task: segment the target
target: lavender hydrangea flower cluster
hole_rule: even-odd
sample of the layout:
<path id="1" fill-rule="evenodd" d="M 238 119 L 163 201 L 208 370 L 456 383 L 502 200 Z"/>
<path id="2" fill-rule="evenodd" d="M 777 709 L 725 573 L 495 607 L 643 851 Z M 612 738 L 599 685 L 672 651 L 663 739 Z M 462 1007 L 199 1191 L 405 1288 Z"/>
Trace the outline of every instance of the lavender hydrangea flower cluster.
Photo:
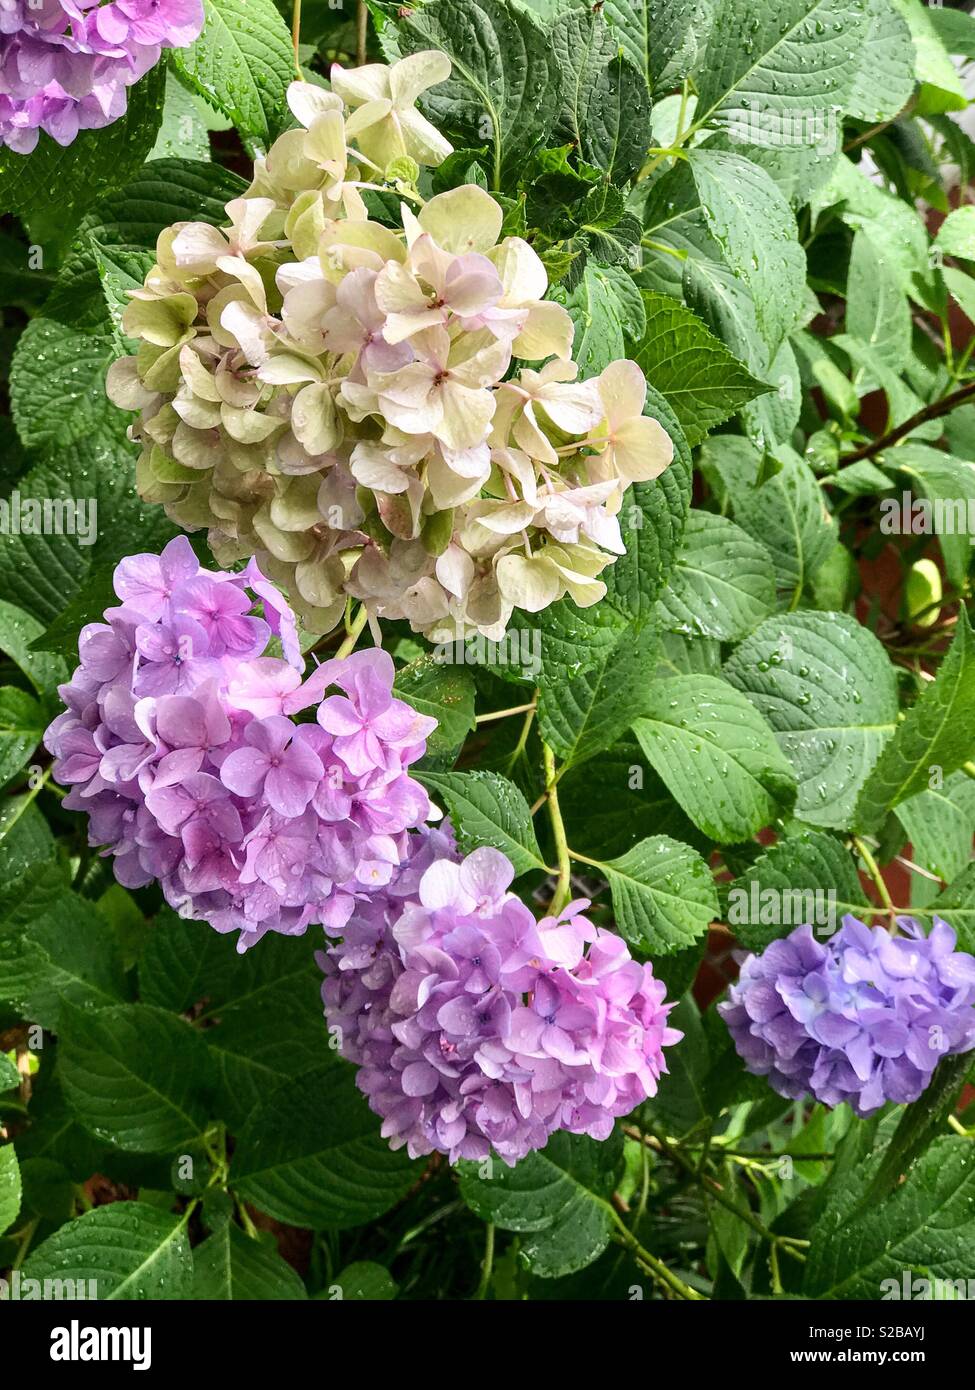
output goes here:
<path id="1" fill-rule="evenodd" d="M 777 1092 L 795 1100 L 810 1095 L 830 1108 L 846 1101 L 861 1118 L 888 1102 L 911 1103 L 923 1093 L 940 1058 L 975 1048 L 975 957 L 955 950 L 956 936 L 950 925 L 936 917 L 928 936 L 912 918 L 897 921 L 903 935 L 893 935 L 847 916 L 840 930 L 825 943 L 816 940 L 809 925 L 795 929 L 789 936 L 772 942 L 762 954 L 743 958 L 739 980 L 730 987 L 728 1001 L 717 1006 L 749 1071 L 766 1077 Z"/>
<path id="2" fill-rule="evenodd" d="M 509 1165 L 542 1146 L 557 1129 L 605 1140 L 615 1121 L 656 1092 L 658 1079 L 667 1070 L 662 1050 L 683 1036 L 668 1026 L 664 987 L 648 965 L 636 962 L 619 936 L 595 928 L 583 913 L 589 902 L 580 899 L 541 921 L 508 889 L 515 872 L 499 851 L 482 847 L 459 862 L 446 830 L 415 835 L 416 852 L 387 891 L 359 904 L 344 928 L 342 941 L 318 957 L 326 976 L 322 994 L 329 1026 L 338 1029 L 343 1055 L 360 1066 L 357 1079 L 393 1148 L 406 1147 L 413 1158 L 438 1150 L 455 1160 L 484 1158 L 492 1149 Z"/>
<path id="3" fill-rule="evenodd" d="M 220 932 L 240 931 L 239 949 L 245 950 L 269 930 L 298 935 L 315 922 L 340 930 L 361 899 L 388 884 L 408 850 L 408 832 L 434 814 L 425 791 L 405 770 L 422 755 L 435 722 L 391 695 L 394 667 L 388 653 L 371 648 L 319 664 L 305 679 L 294 614 L 253 562 L 241 573 L 215 573 L 202 569 L 186 537 L 177 537 L 159 555 L 140 554 L 121 561 L 114 576 L 120 604 L 79 634 L 80 667 L 59 691 L 67 707 L 44 734 L 57 780 L 71 787 L 63 805 L 90 815 L 90 842 L 113 854 L 116 879 L 130 889 L 158 879 L 167 900 L 182 916 L 206 920 Z M 279 638 L 284 659 L 266 653 L 271 636 Z M 315 706 L 315 722 L 293 719 Z M 264 617 L 254 615 L 255 597 L 263 603 Z M 344 693 L 325 696 L 332 685 Z"/>
<path id="4" fill-rule="evenodd" d="M 61 146 L 68 146 L 82 129 L 102 128 L 121 117 L 127 108 L 127 89 L 159 61 L 163 49 L 188 46 L 200 35 L 204 18 L 202 0 L 116 0 L 103 4 L 98 0 L 0 0 L 0 144 L 26 155 L 34 149 L 42 129 Z"/>

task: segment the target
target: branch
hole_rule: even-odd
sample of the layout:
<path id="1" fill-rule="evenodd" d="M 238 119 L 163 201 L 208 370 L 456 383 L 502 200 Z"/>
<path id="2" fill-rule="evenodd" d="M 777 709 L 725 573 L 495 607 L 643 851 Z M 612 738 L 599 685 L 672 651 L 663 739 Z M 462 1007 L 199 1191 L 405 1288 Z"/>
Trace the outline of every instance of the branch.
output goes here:
<path id="1" fill-rule="evenodd" d="M 924 423 L 941 417 L 951 412 L 959 405 L 975 396 L 975 380 L 946 397 L 925 407 L 900 425 L 883 436 L 851 453 L 844 455 L 840 461 L 842 465 L 873 457 L 891 447 Z"/>
<path id="2" fill-rule="evenodd" d="M 571 887 L 571 864 L 564 826 L 559 805 L 557 790 L 557 779 L 553 752 L 547 743 L 542 742 L 546 787 L 546 794 L 555 845 L 557 853 L 558 873 L 556 888 L 549 911 L 553 915 L 557 917 L 568 901 Z"/>

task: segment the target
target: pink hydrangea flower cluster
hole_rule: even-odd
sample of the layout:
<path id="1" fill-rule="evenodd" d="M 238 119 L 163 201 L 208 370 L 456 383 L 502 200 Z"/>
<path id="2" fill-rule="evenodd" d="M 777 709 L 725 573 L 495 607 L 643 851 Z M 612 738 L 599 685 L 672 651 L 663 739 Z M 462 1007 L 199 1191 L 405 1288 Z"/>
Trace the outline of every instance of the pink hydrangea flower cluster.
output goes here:
<path id="1" fill-rule="evenodd" d="M 240 931 L 239 949 L 244 950 L 269 930 L 298 935 L 314 922 L 341 930 L 359 901 L 386 885 L 408 852 L 408 832 L 434 814 L 425 791 L 405 770 L 422 755 L 435 722 L 391 695 L 394 667 L 388 653 L 371 648 L 320 664 L 305 677 L 292 610 L 253 562 L 240 574 L 204 571 L 185 537 L 178 537 L 160 555 L 140 554 L 121 561 L 113 581 L 121 604 L 81 630 L 79 667 L 60 691 L 67 708 L 47 729 L 44 743 L 55 759 L 54 777 L 71 788 L 63 805 L 90 815 L 90 843 L 108 848 L 119 882 L 132 889 L 158 879 L 168 902 L 184 917 L 206 920 L 220 932 Z M 285 658 L 266 653 L 272 636 L 279 640 Z M 315 707 L 315 721 L 295 719 Z"/>
<path id="2" fill-rule="evenodd" d="M 413 1157 L 441 1151 L 452 1161 L 484 1158 L 493 1149 L 509 1166 L 543 1145 L 557 1129 L 605 1140 L 615 1121 L 654 1094 L 666 1065 L 662 1051 L 683 1035 L 667 1025 L 665 988 L 648 965 L 636 962 L 618 935 L 595 928 L 584 914 L 588 901 L 573 901 L 558 915 L 539 920 L 509 889 L 515 870 L 503 854 L 485 846 L 459 861 L 444 830 L 413 837 L 416 850 L 387 891 L 359 904 L 342 930 L 342 941 L 322 954 L 324 1011 L 331 1028 L 338 1028 L 343 1055 L 360 1066 L 357 1079 L 393 1148 L 406 1147 Z"/>
<path id="3" fill-rule="evenodd" d="M 0 0 L 0 144 L 26 155 L 34 149 L 42 130 L 63 147 L 71 144 L 81 129 L 100 128 L 117 120 L 127 109 L 127 89 L 159 61 L 163 49 L 188 46 L 200 35 L 204 18 L 202 0 L 116 0 L 103 4 L 98 0 Z"/>

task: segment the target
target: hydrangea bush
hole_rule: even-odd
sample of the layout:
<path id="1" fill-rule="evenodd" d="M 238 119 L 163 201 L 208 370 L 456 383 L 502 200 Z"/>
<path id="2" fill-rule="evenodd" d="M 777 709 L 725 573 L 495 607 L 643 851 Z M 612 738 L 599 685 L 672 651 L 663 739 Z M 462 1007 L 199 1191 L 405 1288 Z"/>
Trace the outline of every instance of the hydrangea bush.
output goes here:
<path id="1" fill-rule="evenodd" d="M 975 1242 L 970 1073 L 975 1061 L 975 645 L 970 620 L 975 481 L 973 150 L 967 116 L 975 18 L 916 0 L 466 0 L 305 7 L 283 0 L 0 3 L 0 235 L 5 419 L 0 495 L 0 1278 L 91 1278 L 101 1298 L 776 1301 L 883 1298 L 906 1277 L 957 1279 Z"/>

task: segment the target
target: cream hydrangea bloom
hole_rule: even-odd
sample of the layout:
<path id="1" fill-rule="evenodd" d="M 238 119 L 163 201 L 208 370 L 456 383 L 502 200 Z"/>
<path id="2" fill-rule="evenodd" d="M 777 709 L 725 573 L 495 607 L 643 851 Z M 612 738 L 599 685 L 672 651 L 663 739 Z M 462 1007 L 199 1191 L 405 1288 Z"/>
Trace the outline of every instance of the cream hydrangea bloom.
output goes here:
<path id="1" fill-rule="evenodd" d="M 498 640 L 515 607 L 537 612 L 567 593 L 581 606 L 597 602 L 606 591 L 600 574 L 623 549 L 617 515 L 628 483 L 653 478 L 671 461 L 672 445 L 659 423 L 643 415 L 647 386 L 634 363 L 615 362 L 597 380 L 579 381 L 571 359 L 572 321 L 564 308 L 548 299 L 546 268 L 528 241 L 504 234 L 504 210 L 483 188 L 468 184 L 426 199 L 409 180 L 417 165 L 440 163 L 451 147 L 416 109 L 416 98 L 450 73 L 440 53 L 418 53 L 392 65 L 332 71 L 332 91 L 295 81 L 288 100 L 299 127 L 285 132 L 257 164 L 248 192 L 227 204 L 227 226 L 181 222 L 158 237 L 156 264 L 126 309 L 122 325 L 139 350 L 112 366 L 107 382 L 113 401 L 139 415 L 130 432 L 143 446 L 136 473 L 140 492 L 188 529 L 203 528 L 221 565 L 255 554 L 269 577 L 287 589 L 307 628 L 325 633 L 340 620 L 350 595 L 378 616 L 403 618 L 438 642 L 477 631 Z M 371 191 L 392 188 L 402 196 L 398 227 L 369 217 Z"/>

